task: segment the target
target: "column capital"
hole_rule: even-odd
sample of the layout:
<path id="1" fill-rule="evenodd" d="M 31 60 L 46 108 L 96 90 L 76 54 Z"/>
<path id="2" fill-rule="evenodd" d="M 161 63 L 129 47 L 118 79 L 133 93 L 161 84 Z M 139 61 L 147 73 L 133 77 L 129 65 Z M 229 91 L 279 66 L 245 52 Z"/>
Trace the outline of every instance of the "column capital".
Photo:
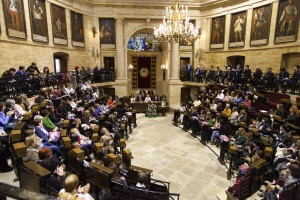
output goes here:
<path id="1" fill-rule="evenodd" d="M 117 23 L 123 23 L 124 22 L 124 18 L 122 17 L 116 17 L 115 19 Z"/>

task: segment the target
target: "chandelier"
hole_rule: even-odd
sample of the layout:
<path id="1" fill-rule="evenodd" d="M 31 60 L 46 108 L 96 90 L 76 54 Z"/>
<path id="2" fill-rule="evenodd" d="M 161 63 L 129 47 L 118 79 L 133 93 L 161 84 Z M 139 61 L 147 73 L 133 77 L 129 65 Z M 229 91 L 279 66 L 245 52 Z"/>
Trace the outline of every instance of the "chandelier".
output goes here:
<path id="1" fill-rule="evenodd" d="M 174 7 L 174 11 L 170 6 L 166 8 L 166 16 L 164 16 L 163 22 L 164 23 L 160 24 L 159 28 L 154 27 L 154 36 L 160 40 L 165 42 L 169 42 L 173 39 L 175 42 L 184 41 L 189 42 L 193 42 L 197 39 L 198 33 L 198 26 L 196 29 L 194 26 L 189 20 L 188 14 L 188 10 L 187 6 L 180 5 L 180 1 L 176 0 Z"/>

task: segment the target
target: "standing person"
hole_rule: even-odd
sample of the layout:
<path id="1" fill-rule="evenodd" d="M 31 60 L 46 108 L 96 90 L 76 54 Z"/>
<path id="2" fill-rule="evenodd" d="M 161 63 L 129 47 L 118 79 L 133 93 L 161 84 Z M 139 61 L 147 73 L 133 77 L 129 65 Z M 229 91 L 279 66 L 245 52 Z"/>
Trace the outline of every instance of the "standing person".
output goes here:
<path id="1" fill-rule="evenodd" d="M 23 66 L 19 66 L 19 70 L 14 74 L 14 76 L 18 76 L 26 74 L 25 73 L 25 67 Z"/>
<path id="2" fill-rule="evenodd" d="M 32 62 L 30 66 L 27 67 L 26 72 L 33 73 L 36 71 L 36 72 L 40 74 L 41 73 L 38 68 L 36 63 L 34 62 Z"/>
<path id="3" fill-rule="evenodd" d="M 194 75 L 195 73 L 196 81 L 199 82 L 200 82 L 200 74 L 201 70 L 199 64 L 195 70 Z"/>
<path id="4" fill-rule="evenodd" d="M 245 67 L 244 74 L 244 78 L 245 80 L 249 80 L 251 77 L 251 68 L 250 70 L 249 65 L 246 65 Z"/>
<path id="5" fill-rule="evenodd" d="M 11 68 L 7 70 L 2 74 L 2 77 L 11 77 L 15 74 L 16 70 L 15 68 Z"/>
<path id="6" fill-rule="evenodd" d="M 242 25 L 245 23 L 246 15 L 245 15 L 243 20 L 239 14 L 238 17 L 235 22 L 234 27 L 235 38 L 235 42 L 239 42 L 237 41 L 243 42 L 242 34 L 243 28 L 242 30 Z"/>

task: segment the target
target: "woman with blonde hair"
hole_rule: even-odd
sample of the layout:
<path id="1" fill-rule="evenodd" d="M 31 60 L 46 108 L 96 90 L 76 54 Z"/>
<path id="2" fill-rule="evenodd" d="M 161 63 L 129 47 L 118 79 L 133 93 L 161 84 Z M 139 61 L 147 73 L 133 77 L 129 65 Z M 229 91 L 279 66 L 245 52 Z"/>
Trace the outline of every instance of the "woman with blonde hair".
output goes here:
<path id="1" fill-rule="evenodd" d="M 23 157 L 23 161 L 32 161 L 37 162 L 39 160 L 39 156 L 38 154 L 39 150 L 37 149 L 38 145 L 36 141 L 36 139 L 34 135 L 30 135 L 32 136 L 28 136 L 25 138 L 26 152 L 26 157 Z"/>
<path id="2" fill-rule="evenodd" d="M 79 182 L 78 176 L 74 174 L 71 174 L 67 176 L 64 183 L 64 189 L 60 190 L 60 191 L 58 195 L 60 200 L 73 200 L 94 199 L 88 194 L 90 186 L 89 184 L 88 184 L 82 187 L 80 185 L 78 188 Z"/>
<path id="3" fill-rule="evenodd" d="M 246 141 L 246 135 L 245 137 L 246 133 L 246 130 L 245 132 L 244 128 L 240 127 L 237 132 L 235 138 L 236 136 L 235 142 L 233 142 L 237 145 L 244 145 Z"/>

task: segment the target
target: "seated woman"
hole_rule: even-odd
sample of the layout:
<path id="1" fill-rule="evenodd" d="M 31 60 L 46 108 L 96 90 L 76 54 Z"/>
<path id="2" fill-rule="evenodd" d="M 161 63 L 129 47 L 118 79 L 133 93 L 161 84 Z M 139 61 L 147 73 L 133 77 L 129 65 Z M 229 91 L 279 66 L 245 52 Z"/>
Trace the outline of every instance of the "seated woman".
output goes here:
<path id="1" fill-rule="evenodd" d="M 81 117 L 82 124 L 84 124 L 89 125 L 93 127 L 95 124 L 96 126 L 97 121 L 91 114 L 89 110 L 85 110 L 82 119 Z"/>
<path id="2" fill-rule="evenodd" d="M 39 158 L 38 152 L 39 154 L 38 146 L 38 142 L 37 144 L 35 136 L 31 135 L 32 136 L 28 136 L 25 138 L 26 152 L 26 157 L 23 157 L 23 161 L 32 161 L 36 162 L 40 159 Z"/>
<path id="3" fill-rule="evenodd" d="M 78 176 L 74 174 L 71 174 L 67 176 L 64 182 L 64 189 L 60 190 L 59 195 L 58 195 L 60 200 L 93 200 L 93 198 L 92 196 L 88 194 L 90 187 L 90 185 L 88 184 L 82 187 L 80 185 L 78 188 L 79 182 Z"/>
<path id="4" fill-rule="evenodd" d="M 153 100 L 154 101 L 156 102 L 160 100 L 159 99 L 158 95 L 154 95 Z"/>
<path id="5" fill-rule="evenodd" d="M 232 139 L 233 140 L 235 145 L 244 145 L 246 141 L 246 133 L 244 129 L 245 128 L 242 128 L 240 127 Z"/>
<path id="6" fill-rule="evenodd" d="M 147 96 L 145 98 L 144 102 L 146 102 L 147 103 L 152 101 L 150 95 L 148 93 Z"/>
<path id="7" fill-rule="evenodd" d="M 135 102 L 135 98 L 133 94 L 131 94 L 130 97 L 130 103 L 134 103 Z"/>
<path id="8" fill-rule="evenodd" d="M 67 100 L 61 100 L 61 102 L 57 110 L 57 116 L 60 118 L 66 119 L 68 115 L 69 115 L 72 109 Z"/>
<path id="9" fill-rule="evenodd" d="M 11 119 L 11 117 L 14 112 L 15 111 L 8 111 L 5 115 L 4 111 L 5 107 L 4 103 L 0 102 L 0 129 L 4 131 L 5 131 L 6 128 L 9 128 L 9 123 Z"/>
<path id="10" fill-rule="evenodd" d="M 25 106 L 23 104 L 23 98 L 21 96 L 17 96 L 15 99 L 16 105 L 15 103 L 14 107 L 16 114 L 17 119 L 21 119 L 23 116 L 27 111 L 25 110 Z"/>
<path id="11" fill-rule="evenodd" d="M 40 113 L 41 115 L 42 117 L 43 115 L 43 121 L 42 121 L 45 128 L 49 131 L 59 131 L 59 129 L 51 120 L 48 116 L 49 116 L 49 114 L 48 110 L 44 109 L 43 110 L 42 109 Z"/>
<path id="12" fill-rule="evenodd" d="M 107 167 L 113 170 L 114 171 L 112 175 L 112 181 L 114 181 L 121 184 L 125 186 L 127 186 L 127 183 L 125 178 L 119 174 L 119 168 L 117 164 L 116 163 L 112 163 Z"/>
<path id="13" fill-rule="evenodd" d="M 78 147 L 79 147 L 85 152 L 85 156 L 89 157 L 89 156 L 92 151 L 92 141 L 87 137 L 81 134 L 77 128 L 75 127 L 70 130 L 71 136 L 73 139 L 74 137 L 74 141 L 78 143 Z M 75 136 L 77 136 L 76 140 L 75 137 Z"/>
<path id="14" fill-rule="evenodd" d="M 251 100 L 250 100 L 248 95 L 246 95 L 245 98 L 244 102 L 243 102 L 247 107 L 249 110 L 251 107 Z"/>

